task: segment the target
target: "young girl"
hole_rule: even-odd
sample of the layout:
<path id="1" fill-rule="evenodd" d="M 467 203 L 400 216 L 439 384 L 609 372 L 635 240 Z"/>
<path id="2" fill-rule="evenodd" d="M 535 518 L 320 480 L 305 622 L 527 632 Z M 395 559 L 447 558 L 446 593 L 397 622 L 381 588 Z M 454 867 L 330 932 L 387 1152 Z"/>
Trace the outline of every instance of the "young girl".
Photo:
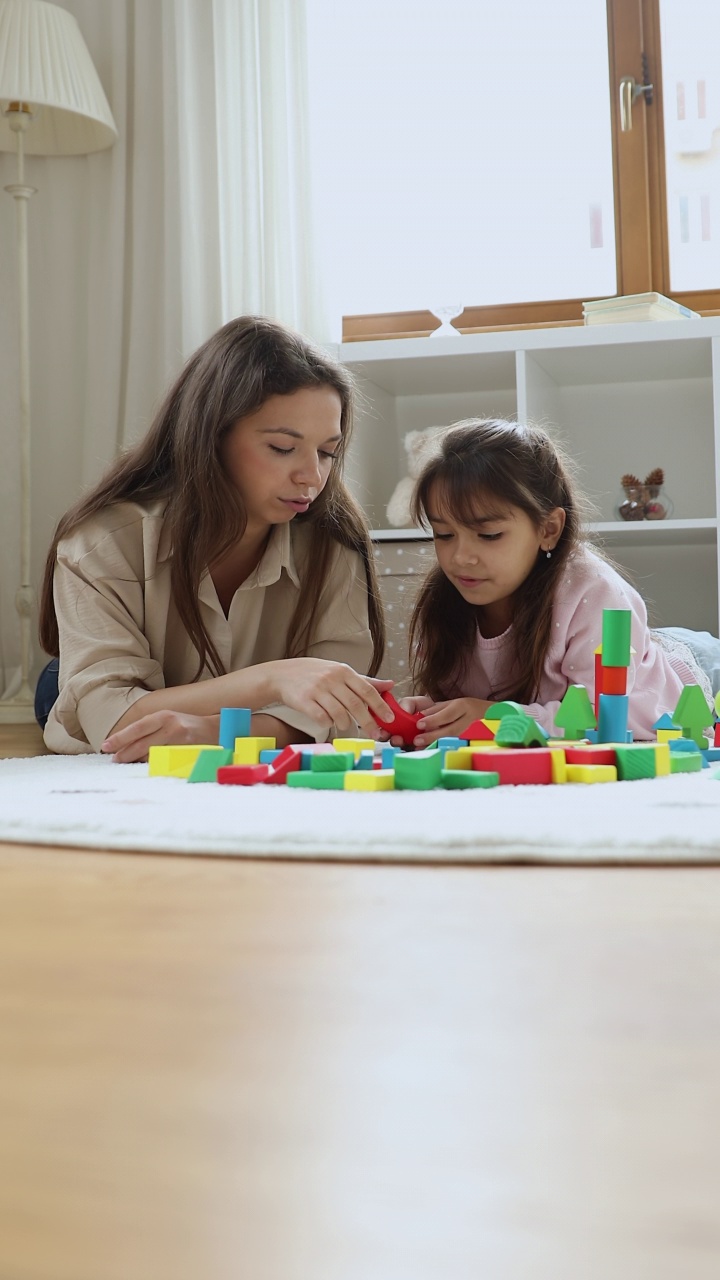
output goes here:
<path id="1" fill-rule="evenodd" d="M 701 683 L 710 702 L 710 685 L 689 650 L 648 629 L 646 606 L 639 595 L 604 558 L 583 543 L 578 497 L 566 461 L 544 430 L 500 420 L 468 420 L 447 431 L 417 483 L 414 495 L 414 518 L 432 529 L 438 563 L 425 582 L 413 613 L 410 642 L 415 685 L 422 695 L 402 702 L 409 711 L 423 711 L 414 745 L 421 748 L 441 735 L 459 735 L 472 720 L 485 716 L 491 701 L 516 700 L 547 731 L 555 734 L 554 717 L 570 684 L 585 684 L 593 696 L 595 650 L 601 641 L 603 609 L 630 609 L 633 653 L 628 673 L 629 727 L 638 739 L 653 739 L 653 723 L 665 712 L 672 713 L 685 683 Z"/>
<path id="2" fill-rule="evenodd" d="M 164 401 L 146 437 L 112 465 L 104 478 L 61 519 L 48 557 L 40 611 L 40 639 L 45 652 L 59 657 L 59 694 L 47 718 L 44 741 L 53 751 L 70 753 L 104 750 L 120 761 L 144 760 L 152 743 L 216 742 L 222 706 L 252 707 L 254 733 L 276 736 L 280 745 L 303 738 L 324 738 L 333 724 L 339 732 L 371 731 L 373 711 L 386 720 L 391 716 L 378 694 L 393 682 L 368 679 L 379 669 L 384 645 L 383 621 L 366 522 L 341 480 L 351 426 L 353 386 L 345 370 L 295 334 L 266 319 L 244 316 L 225 325 L 190 359 Z"/>

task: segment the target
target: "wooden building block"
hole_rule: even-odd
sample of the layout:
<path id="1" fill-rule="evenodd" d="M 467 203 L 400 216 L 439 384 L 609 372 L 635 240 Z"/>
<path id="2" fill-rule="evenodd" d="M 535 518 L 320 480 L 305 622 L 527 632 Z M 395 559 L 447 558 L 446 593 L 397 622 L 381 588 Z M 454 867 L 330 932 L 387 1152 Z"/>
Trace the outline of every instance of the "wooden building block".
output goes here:
<path id="1" fill-rule="evenodd" d="M 219 768 L 232 763 L 233 753 L 231 749 L 225 749 L 219 746 L 201 750 L 188 777 L 188 783 L 217 782 L 217 772 Z"/>
<path id="2" fill-rule="evenodd" d="M 440 784 L 442 768 L 442 753 L 433 749 L 411 753 L 401 753 L 395 759 L 395 782 L 397 790 L 426 790 L 434 788 Z"/>
<path id="3" fill-rule="evenodd" d="M 187 779 L 192 771 L 200 753 L 207 750 L 220 750 L 217 744 L 183 744 L 179 745 L 154 745 L 149 748 L 148 759 L 148 776 L 161 776 L 182 778 Z"/>
<path id="4" fill-rule="evenodd" d="M 309 770 L 298 770 L 287 775 L 286 783 L 289 787 L 319 790 L 343 790 L 346 773 L 337 772 L 333 773 L 320 773 Z"/>
<path id="5" fill-rule="evenodd" d="M 478 771 L 470 769 L 451 768 L 441 770 L 441 784 L 444 789 L 464 789 L 481 788 L 485 789 L 494 787 L 499 784 L 499 775 L 495 772 Z"/>
<path id="6" fill-rule="evenodd" d="M 233 763 L 238 766 L 247 765 L 256 765 L 260 763 L 260 751 L 273 750 L 277 747 L 276 739 L 272 737 L 240 737 L 235 740 L 233 755 Z"/>
<path id="7" fill-rule="evenodd" d="M 352 770 L 344 774 L 344 789 L 348 791 L 376 792 L 383 791 L 390 791 L 395 789 L 395 774 L 393 769 L 381 769 L 379 770 Z"/>
<path id="8" fill-rule="evenodd" d="M 233 764 L 218 768 L 217 780 L 220 785 L 230 785 L 249 786 L 266 782 L 270 776 L 271 768 L 268 764 Z"/>
<path id="9" fill-rule="evenodd" d="M 332 742 L 332 747 L 337 751 L 341 752 L 352 751 L 356 759 L 357 759 L 363 750 L 374 750 L 376 742 L 372 739 L 352 738 L 335 738 Z"/>
<path id="10" fill-rule="evenodd" d="M 552 752 L 549 748 L 526 749 L 500 749 L 491 752 L 479 751 L 474 754 L 472 762 L 473 769 L 498 773 L 500 784 L 549 784 L 553 781 L 552 774 Z"/>
<path id="11" fill-rule="evenodd" d="M 318 753 L 313 754 L 311 761 L 311 770 L 316 773 L 346 772 L 353 769 L 355 762 L 355 756 L 352 751 L 344 752 Z"/>
<path id="12" fill-rule="evenodd" d="M 618 781 L 618 772 L 615 766 L 607 764 L 569 764 L 567 768 L 567 783 L 581 783 L 588 784 Z"/>

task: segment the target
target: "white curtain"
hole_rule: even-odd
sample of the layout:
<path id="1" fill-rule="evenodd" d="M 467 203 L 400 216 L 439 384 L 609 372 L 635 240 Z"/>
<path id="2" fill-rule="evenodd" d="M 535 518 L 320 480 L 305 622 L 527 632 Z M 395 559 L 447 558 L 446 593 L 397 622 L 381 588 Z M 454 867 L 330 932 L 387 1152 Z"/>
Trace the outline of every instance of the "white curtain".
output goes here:
<path id="1" fill-rule="evenodd" d="M 25 180 L 38 189 L 29 206 L 34 583 L 39 584 L 46 551 L 57 519 L 121 448 L 144 432 L 166 385 L 190 353 L 224 321 L 245 311 L 268 314 L 323 342 L 331 335 L 321 307 L 311 225 L 306 162 L 306 111 L 305 0 L 65 0 L 61 2 L 76 18 L 104 85 L 120 135 L 113 149 L 88 157 L 28 158 Z M 14 600 L 19 562 L 16 268 L 13 200 L 0 192 L 0 621 L 0 694 L 10 692 L 17 677 L 19 648 Z M 15 156 L 0 153 L 0 187 L 15 181 Z M 36 652 L 36 672 L 45 659 Z"/>

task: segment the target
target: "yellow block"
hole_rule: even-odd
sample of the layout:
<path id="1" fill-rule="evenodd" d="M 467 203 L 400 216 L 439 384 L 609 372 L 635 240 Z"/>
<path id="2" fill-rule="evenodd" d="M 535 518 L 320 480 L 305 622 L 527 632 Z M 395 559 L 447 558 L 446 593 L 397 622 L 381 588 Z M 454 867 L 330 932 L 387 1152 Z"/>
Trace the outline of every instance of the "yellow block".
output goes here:
<path id="1" fill-rule="evenodd" d="M 344 776 L 344 789 L 351 791 L 374 792 L 395 790 L 395 779 L 394 770 L 387 770 L 367 770 L 347 771 Z"/>
<path id="2" fill-rule="evenodd" d="M 332 744 L 335 750 L 339 752 L 353 752 L 356 760 L 359 759 L 362 750 L 374 750 L 376 744 L 373 739 L 348 738 L 334 738 Z"/>
<path id="3" fill-rule="evenodd" d="M 169 745 L 155 745 L 150 747 L 148 755 L 148 776 L 157 777 L 168 777 L 187 778 L 191 773 L 200 752 L 207 750 L 221 750 L 217 743 L 208 745 L 197 744 Z"/>
<path id="4" fill-rule="evenodd" d="M 582 783 L 586 784 L 617 781 L 617 767 L 610 765 L 581 765 L 573 764 L 566 766 L 567 778 L 568 783 Z"/>
<path id="5" fill-rule="evenodd" d="M 473 751 L 470 746 L 461 748 L 448 750 L 445 755 L 445 762 L 444 767 L 448 769 L 459 769 L 466 770 L 472 768 L 472 759 Z"/>
<path id="6" fill-rule="evenodd" d="M 568 782 L 568 768 L 564 749 L 552 747 L 551 753 L 552 783 L 561 784 Z"/>
<path id="7" fill-rule="evenodd" d="M 258 764 L 261 750 L 276 750 L 276 737 L 237 737 L 235 741 L 235 745 L 233 757 L 233 765 L 251 765 Z"/>
<path id="8" fill-rule="evenodd" d="M 483 718 L 483 722 L 488 729 L 494 734 L 496 733 L 497 729 L 501 722 L 499 719 L 491 719 Z"/>
<path id="9" fill-rule="evenodd" d="M 657 740 L 658 744 L 668 743 L 670 740 L 680 738 L 682 735 L 682 729 L 657 729 Z"/>
<path id="10" fill-rule="evenodd" d="M 662 776 L 669 775 L 671 770 L 670 759 L 670 748 L 668 743 L 659 743 L 655 748 L 655 772 L 656 776 Z"/>
<path id="11" fill-rule="evenodd" d="M 494 741 L 484 740 L 471 740 L 468 746 L 475 750 L 500 750 L 499 744 Z"/>

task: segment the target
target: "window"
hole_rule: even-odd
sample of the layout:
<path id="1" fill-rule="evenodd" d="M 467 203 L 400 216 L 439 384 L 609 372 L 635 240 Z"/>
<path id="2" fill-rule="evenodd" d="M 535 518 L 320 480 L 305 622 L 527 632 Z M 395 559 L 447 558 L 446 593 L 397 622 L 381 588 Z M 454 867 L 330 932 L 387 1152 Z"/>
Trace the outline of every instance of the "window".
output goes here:
<path id="1" fill-rule="evenodd" d="M 658 0 L 546 0 L 532 7 L 522 0 L 500 6 L 481 0 L 363 0 L 362 6 L 337 5 L 336 0 L 308 0 L 312 187 L 333 311 L 344 316 L 344 338 L 427 332 L 438 324 L 431 313 L 439 307 L 463 303 L 462 329 L 511 324 L 579 322 L 583 299 L 655 288 L 667 293 L 667 221 L 660 202 L 662 179 Z M 623 73 L 643 81 L 643 52 L 654 76 L 653 102 L 635 101 L 631 132 L 620 134 L 616 88 Z M 669 31 L 674 10 L 713 7 L 715 0 L 662 0 L 664 25 Z M 712 217 L 700 192 L 699 219 Z M 704 280 L 707 252 L 692 279 Z M 661 227 L 652 240 L 647 231 L 653 218 Z"/>

